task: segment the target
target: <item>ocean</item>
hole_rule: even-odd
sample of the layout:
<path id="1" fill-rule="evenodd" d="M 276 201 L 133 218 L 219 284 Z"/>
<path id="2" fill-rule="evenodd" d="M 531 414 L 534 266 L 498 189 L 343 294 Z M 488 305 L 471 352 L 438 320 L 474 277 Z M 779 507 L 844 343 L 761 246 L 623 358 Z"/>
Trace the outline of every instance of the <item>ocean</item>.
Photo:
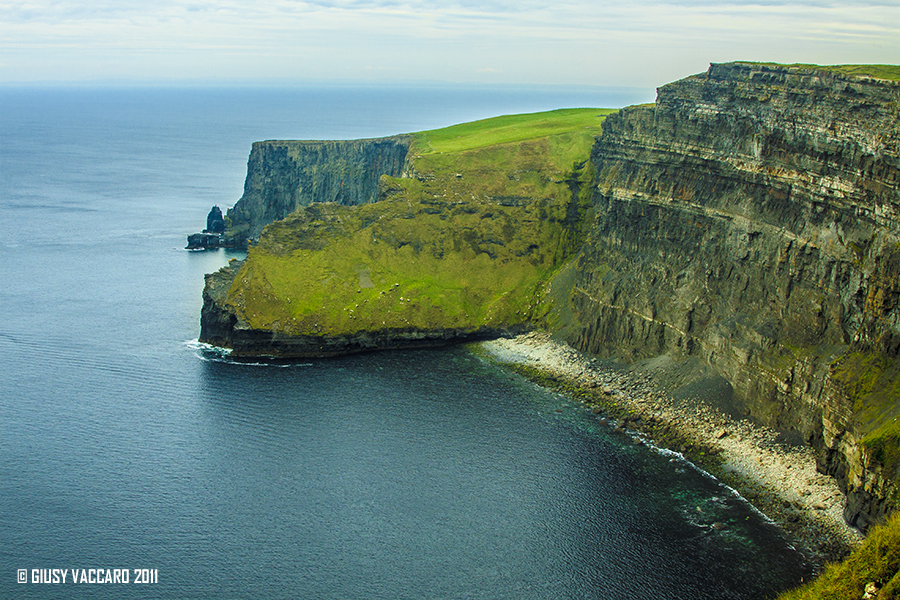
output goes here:
<path id="1" fill-rule="evenodd" d="M 653 100 L 652 91 L 591 88 L 468 88 L 461 86 L 380 87 L 320 85 L 288 88 L 170 87 L 32 87 L 0 89 L 0 354 L 0 598 L 160 598 L 474 599 L 763 598 L 809 576 L 809 565 L 780 531 L 726 487 L 678 457 L 617 437 L 580 406 L 484 362 L 461 348 L 388 352 L 282 364 L 235 364 L 197 344 L 203 277 L 240 253 L 184 251 L 187 234 L 201 230 L 210 206 L 230 207 L 240 196 L 251 142 L 266 139 L 350 139 L 417 131 L 503 114 L 579 106 L 617 106 Z"/>

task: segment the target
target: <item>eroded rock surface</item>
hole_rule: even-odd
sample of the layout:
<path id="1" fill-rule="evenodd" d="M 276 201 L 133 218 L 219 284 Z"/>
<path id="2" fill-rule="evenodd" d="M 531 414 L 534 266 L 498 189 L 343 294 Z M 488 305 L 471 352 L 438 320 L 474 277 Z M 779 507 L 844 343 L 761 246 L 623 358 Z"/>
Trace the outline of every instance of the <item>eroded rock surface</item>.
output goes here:
<path id="1" fill-rule="evenodd" d="M 493 294 L 462 302 L 423 293 L 418 283 L 431 277 L 427 269 L 404 280 L 402 293 L 391 281 L 393 265 L 454 256 L 463 262 L 477 258 L 486 269 L 510 261 L 547 265 L 548 291 L 509 305 L 515 285 L 498 297 L 509 313 L 495 323 L 524 326 L 539 314 L 575 348 L 597 355 L 633 360 L 654 357 L 702 362 L 730 387 L 729 409 L 802 440 L 814 447 L 820 471 L 834 476 L 847 498 L 844 517 L 864 529 L 900 505 L 900 324 L 900 83 L 821 69 L 730 62 L 660 88 L 657 104 L 627 108 L 607 119 L 588 161 L 578 163 L 571 174 L 495 166 L 491 149 L 480 150 L 484 167 L 477 172 L 419 173 L 407 159 L 409 137 L 349 142 L 262 142 L 253 146 L 244 196 L 227 217 L 229 236 L 246 240 L 257 236 L 264 225 L 313 202 L 366 203 L 382 195 L 382 208 L 345 214 L 332 207 L 295 213 L 296 226 L 261 241 L 253 267 L 239 271 L 245 283 L 228 293 L 238 270 L 208 276 L 204 299 L 204 336 L 252 353 L 323 354 L 434 342 L 429 336 L 465 339 L 471 322 L 491 323 L 490 313 L 473 320 L 471 313 L 485 311 Z M 315 262 L 313 253 L 328 249 L 357 257 L 340 272 L 323 270 L 311 295 L 289 276 Z M 484 193 L 489 182 L 521 180 L 531 192 Z M 581 248 L 577 263 L 562 268 L 576 242 Z M 353 333 L 335 337 L 325 318 Z M 531 145 L 516 156 L 526 163 L 539 146 Z M 539 235 L 545 239 L 514 253 L 510 250 Z M 536 210 L 542 215 L 570 213 L 573 219 L 533 217 Z M 464 305 L 454 326 L 446 315 Z M 577 198 L 591 190 L 590 208 Z M 467 284 L 444 287 L 464 295 Z M 299 301 L 312 306 L 307 314 L 297 309 Z M 352 298 L 334 298 L 345 287 Z M 550 255 L 555 239 L 563 250 Z M 341 247 L 331 241 L 342 230 Z M 550 258 L 533 262 L 538 251 Z"/>
<path id="2" fill-rule="evenodd" d="M 711 66 L 708 72 L 660 88 L 656 105 L 627 108 L 607 120 L 593 152 L 597 184 L 595 200 L 598 215 L 577 270 L 572 300 L 580 324 L 568 336 L 574 346 L 594 353 L 638 358 L 664 354 L 701 357 L 727 379 L 742 410 L 769 426 L 797 431 L 819 451 L 820 467 L 836 477 L 849 494 L 847 520 L 862 527 L 880 519 L 897 498 L 894 473 L 884 473 L 876 451 L 859 443 L 897 410 L 894 399 L 868 392 L 893 394 L 893 379 L 860 388 L 859 377 L 885 378 L 869 369 L 873 362 L 894 366 L 900 343 L 897 302 L 900 291 L 900 128 L 898 122 L 900 87 L 896 82 L 838 75 L 824 71 L 737 63 Z M 878 418 L 859 408 L 878 402 Z"/>
<path id="3" fill-rule="evenodd" d="M 285 217 L 298 208 L 317 202 L 333 202 L 346 205 L 356 205 L 375 201 L 378 196 L 378 184 L 382 175 L 398 176 L 402 174 L 410 144 L 409 136 L 401 135 L 383 138 L 342 141 L 266 141 L 254 143 L 250 154 L 243 195 L 227 215 L 228 225 L 226 244 L 234 246 L 244 246 L 248 239 L 256 239 L 267 224 Z"/>

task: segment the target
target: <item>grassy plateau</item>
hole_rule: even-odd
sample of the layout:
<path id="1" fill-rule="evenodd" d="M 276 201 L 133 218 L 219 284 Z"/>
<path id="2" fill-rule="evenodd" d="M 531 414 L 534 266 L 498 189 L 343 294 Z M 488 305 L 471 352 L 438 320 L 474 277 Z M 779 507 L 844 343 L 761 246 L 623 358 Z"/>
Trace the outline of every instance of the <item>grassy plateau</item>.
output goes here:
<path id="1" fill-rule="evenodd" d="M 861 76 L 866 76 L 881 79 L 896 81 L 900 81 L 900 65 L 877 64 L 833 65 L 824 65 L 797 63 L 793 64 L 761 63 L 750 63 L 764 66 L 783 67 L 793 67 L 830 72 L 842 75 Z"/>
<path id="2" fill-rule="evenodd" d="M 381 179 L 379 202 L 354 207 L 315 203 L 266 228 L 235 280 L 227 301 L 250 327 L 295 335 L 344 335 L 376 330 L 447 329 L 473 330 L 522 325 L 542 315 L 540 300 L 546 280 L 578 250 L 590 212 L 590 187 L 593 170 L 588 163 L 590 149 L 606 115 L 614 111 L 598 109 L 573 109 L 500 117 L 414 134 L 405 177 Z"/>

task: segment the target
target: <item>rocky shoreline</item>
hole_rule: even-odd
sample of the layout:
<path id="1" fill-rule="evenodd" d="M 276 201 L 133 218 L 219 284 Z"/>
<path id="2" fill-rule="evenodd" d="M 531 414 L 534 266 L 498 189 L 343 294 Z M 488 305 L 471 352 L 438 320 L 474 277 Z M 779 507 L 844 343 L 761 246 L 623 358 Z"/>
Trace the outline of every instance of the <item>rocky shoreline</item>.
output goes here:
<path id="1" fill-rule="evenodd" d="M 814 562 L 819 565 L 842 558 L 862 541 L 862 535 L 844 522 L 842 510 L 844 497 L 833 479 L 817 472 L 812 450 L 805 445 L 788 443 L 774 430 L 729 415 L 716 405 L 698 396 L 675 399 L 653 376 L 652 371 L 631 366 L 612 365 L 581 353 L 541 332 L 533 332 L 509 339 L 499 339 L 481 343 L 479 347 L 492 360 L 529 376 L 543 384 L 559 388 L 592 408 L 594 413 L 622 435 L 644 434 L 656 445 L 678 451 L 737 491 L 760 511 L 801 542 Z"/>

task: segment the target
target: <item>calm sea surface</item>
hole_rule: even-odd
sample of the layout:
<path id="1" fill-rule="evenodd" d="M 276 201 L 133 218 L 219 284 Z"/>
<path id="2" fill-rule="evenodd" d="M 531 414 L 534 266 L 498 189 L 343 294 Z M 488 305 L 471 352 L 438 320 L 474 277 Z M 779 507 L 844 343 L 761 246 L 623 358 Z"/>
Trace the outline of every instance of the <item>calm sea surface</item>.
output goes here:
<path id="1" fill-rule="evenodd" d="M 196 347 L 203 276 L 234 256 L 224 252 L 184 252 L 186 234 L 201 229 L 211 205 L 230 206 L 240 195 L 251 141 L 275 138 L 358 138 L 421 130 L 499 114 L 573 106 L 616 106 L 653 99 L 641 90 L 397 89 L 317 88 L 301 89 L 0 89 L 0 598 L 340 598 L 681 599 L 760 598 L 798 582 L 807 567 L 778 531 L 714 481 L 677 459 L 615 437 L 580 408 L 456 349 L 383 353 L 276 366 L 232 364 Z M 127 569 L 130 583 L 72 583 L 72 569 Z M 32 583 L 36 569 L 68 569 L 66 583 Z M 135 584 L 139 569 L 152 569 L 157 583 Z M 716 520 L 728 524 L 722 532 L 708 528 Z"/>

